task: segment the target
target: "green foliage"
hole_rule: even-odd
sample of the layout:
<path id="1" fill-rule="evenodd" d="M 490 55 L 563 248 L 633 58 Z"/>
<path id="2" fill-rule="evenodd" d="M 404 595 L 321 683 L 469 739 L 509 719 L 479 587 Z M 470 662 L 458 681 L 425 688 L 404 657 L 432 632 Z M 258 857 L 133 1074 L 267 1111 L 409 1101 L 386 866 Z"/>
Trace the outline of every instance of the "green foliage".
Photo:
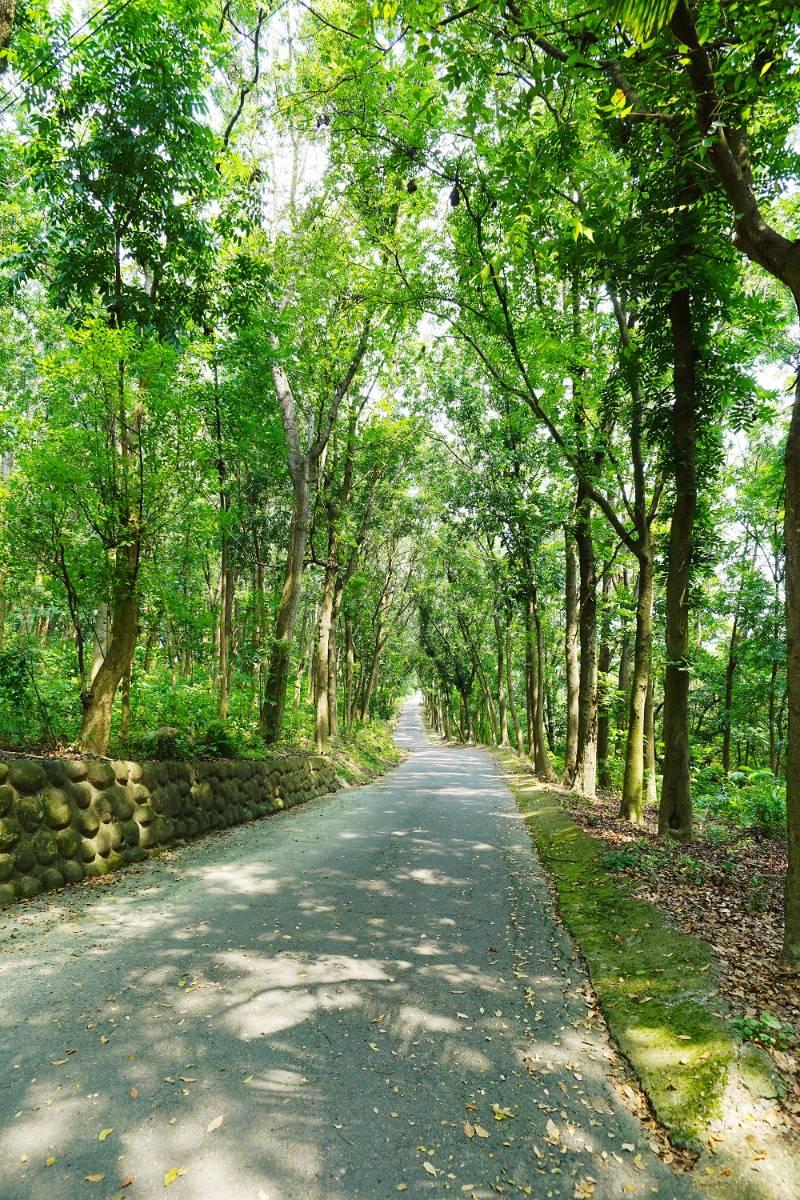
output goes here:
<path id="1" fill-rule="evenodd" d="M 736 1032 L 743 1040 L 756 1043 L 765 1047 L 786 1050 L 793 1048 L 798 1042 L 798 1033 L 793 1025 L 783 1021 L 766 1011 L 762 1011 L 756 1016 L 743 1016 L 734 1018 L 731 1023 Z"/>
<path id="2" fill-rule="evenodd" d="M 717 768 L 704 768 L 695 773 L 695 802 L 701 811 L 707 813 L 709 818 L 732 827 L 753 828 L 775 835 L 784 831 L 786 822 L 786 793 L 785 780 L 779 779 L 767 768 L 731 771 L 726 778 Z"/>

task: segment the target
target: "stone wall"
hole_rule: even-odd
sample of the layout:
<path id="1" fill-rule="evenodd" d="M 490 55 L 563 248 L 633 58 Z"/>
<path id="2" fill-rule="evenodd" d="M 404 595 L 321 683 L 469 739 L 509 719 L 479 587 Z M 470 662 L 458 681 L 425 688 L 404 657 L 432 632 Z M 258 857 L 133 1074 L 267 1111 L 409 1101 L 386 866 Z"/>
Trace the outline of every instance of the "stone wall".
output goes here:
<path id="1" fill-rule="evenodd" d="M 336 789 L 336 775 L 333 763 L 322 757 L 286 755 L 259 761 L 146 762 L 52 759 L 0 759 L 0 906 L 106 873 L 126 864 L 139 862 L 152 852 L 180 841 L 261 817 Z"/>

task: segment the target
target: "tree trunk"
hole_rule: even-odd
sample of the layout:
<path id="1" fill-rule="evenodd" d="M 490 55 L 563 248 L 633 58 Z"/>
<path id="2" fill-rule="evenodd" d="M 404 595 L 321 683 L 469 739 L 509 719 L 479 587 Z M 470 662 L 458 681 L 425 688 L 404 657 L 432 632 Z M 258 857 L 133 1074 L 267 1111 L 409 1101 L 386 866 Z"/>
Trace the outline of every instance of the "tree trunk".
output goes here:
<path id="1" fill-rule="evenodd" d="M 672 447 L 675 499 L 670 528 L 665 625 L 666 661 L 664 684 L 663 734 L 665 751 L 658 833 L 686 841 L 692 837 L 688 698 L 689 694 L 689 623 L 693 533 L 697 502 L 696 455 L 696 404 L 695 351 L 691 297 L 687 287 L 672 293 L 670 301 L 670 316 L 673 346 L 675 395 L 672 416 Z"/>
<path id="2" fill-rule="evenodd" d="M 603 575 L 602 591 L 603 601 L 600 641 L 598 660 L 598 669 L 600 681 L 598 704 L 598 781 L 601 789 L 610 790 L 611 782 L 608 766 L 610 722 L 610 698 L 607 680 L 611 664 L 610 617 L 608 600 L 611 586 L 610 568 L 606 566 Z"/>
<path id="3" fill-rule="evenodd" d="M 644 817 L 645 732 L 645 714 L 648 687 L 650 683 L 652 652 L 652 614 L 654 579 L 654 565 L 649 546 L 640 554 L 633 661 L 630 686 L 628 728 L 620 816 L 636 824 L 642 824 Z"/>
<path id="4" fill-rule="evenodd" d="M 591 526 L 591 502 L 582 482 L 579 482 L 575 527 L 575 537 L 578 553 L 579 575 L 579 603 L 580 681 L 578 715 L 578 742 L 576 768 L 572 787 L 577 791 L 591 798 L 596 792 L 597 732 L 596 578 L 595 560 Z"/>
<path id="5" fill-rule="evenodd" d="M 737 657 L 738 637 L 738 613 L 736 611 L 729 641 L 726 668 L 724 697 L 722 718 L 723 722 L 722 763 L 723 771 L 727 774 L 730 770 L 731 726 L 731 715 L 735 673 L 738 663 Z"/>
<path id="6" fill-rule="evenodd" d="M 225 720 L 228 715 L 230 671 L 229 657 L 232 640 L 233 621 L 234 575 L 230 562 L 230 546 L 228 530 L 224 530 L 222 535 L 221 556 L 221 594 L 219 631 L 218 682 L 218 711 L 220 719 Z"/>
<path id="7" fill-rule="evenodd" d="M 315 670 L 316 708 L 315 740 L 318 752 L 322 753 L 328 749 L 330 730 L 329 683 L 330 659 L 330 638 L 332 625 L 336 579 L 336 567 L 330 564 L 326 567 L 320 612 L 317 625 L 316 660 Z"/>
<path id="8" fill-rule="evenodd" d="M 90 684 L 93 682 L 108 653 L 109 625 L 109 605 L 103 601 L 98 604 L 96 609 L 93 634 L 93 655 L 90 679 Z"/>
<path id="9" fill-rule="evenodd" d="M 787 646 L 787 682 L 788 716 L 786 778 L 788 868 L 785 890 L 785 927 L 783 953 L 788 962 L 800 971 L 800 377 L 795 384 L 794 404 L 785 453 L 785 501 L 784 532 L 786 563 L 785 574 Z M 796 296 L 800 310 L 800 290 Z"/>
<path id="10" fill-rule="evenodd" d="M 309 482 L 307 470 L 297 472 L 293 482 L 293 505 L 289 531 L 287 554 L 282 591 L 275 619 L 261 713 L 261 731 L 265 743 L 272 744 L 279 738 L 282 731 L 291 658 L 291 646 L 301 588 L 307 532 L 309 500 Z"/>
<path id="11" fill-rule="evenodd" d="M 514 697 L 512 677 L 512 660 L 510 642 L 510 631 L 507 626 L 505 633 L 505 662 L 508 704 L 514 730 L 517 752 L 520 757 L 524 756 L 524 739 Z"/>
<path id="12" fill-rule="evenodd" d="M 354 698 L 355 650 L 352 628 L 352 624 L 349 617 L 345 617 L 345 642 L 346 646 L 345 661 L 345 691 L 344 710 L 346 731 L 350 731 L 353 722 Z"/>
<path id="13" fill-rule="evenodd" d="M 578 653 L 579 600 L 578 589 L 578 570 L 573 533 L 565 526 L 565 653 L 567 702 L 566 713 L 566 733 L 564 767 L 562 783 L 569 787 L 574 779 L 577 758 L 580 679 Z"/>
<path id="14" fill-rule="evenodd" d="M 555 782 L 555 777 L 550 760 L 545 727 L 544 678 L 544 670 L 545 664 L 542 629 L 535 587 L 533 593 L 533 614 L 536 642 L 536 702 L 534 718 L 534 768 L 539 778 L 546 782 Z"/>
<path id="15" fill-rule="evenodd" d="M 84 712 L 80 736 L 80 750 L 102 755 L 107 753 L 109 744 L 113 701 L 122 678 L 131 665 L 136 644 L 138 625 L 137 567 L 138 555 L 136 546 L 126 546 L 116 550 L 112 591 L 113 610 L 107 653 L 83 699 Z"/>
<path id="16" fill-rule="evenodd" d="M 504 656 L 504 639 L 498 614 L 496 610 L 493 615 L 497 653 L 497 683 L 498 705 L 499 735 L 499 744 L 504 747 L 509 746 L 508 724 Z"/>
<path id="17" fill-rule="evenodd" d="M 655 808 L 658 804 L 655 729 L 655 720 L 654 677 L 651 667 L 648 684 L 645 707 L 645 803 L 648 808 Z"/>

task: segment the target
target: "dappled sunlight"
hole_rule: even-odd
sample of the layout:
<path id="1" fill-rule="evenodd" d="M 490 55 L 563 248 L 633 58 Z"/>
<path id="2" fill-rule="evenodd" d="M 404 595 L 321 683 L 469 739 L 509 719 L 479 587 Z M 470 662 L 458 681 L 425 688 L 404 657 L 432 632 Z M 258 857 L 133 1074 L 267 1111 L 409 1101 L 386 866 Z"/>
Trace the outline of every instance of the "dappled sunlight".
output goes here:
<path id="1" fill-rule="evenodd" d="M 138 1200 L 162 1194 L 166 1169 L 187 1169 L 174 1194 L 197 1200 L 236 1200 L 253 1197 L 383 1200 L 407 1179 L 409 1196 L 435 1194 L 440 1182 L 422 1172 L 419 1145 L 436 1165 L 452 1168 L 453 1186 L 495 1178 L 497 1161 L 532 1186 L 562 1167 L 562 1150 L 543 1137 L 549 1113 L 584 1166 L 609 1145 L 588 1099 L 600 1091 L 616 1123 L 626 1120 L 607 1085 L 602 1055 L 586 1056 L 592 1038 L 581 1002 L 570 1009 L 564 994 L 574 981 L 552 927 L 544 944 L 533 920 L 531 942 L 513 922 L 508 855 L 521 853 L 513 843 L 512 801 L 475 751 L 478 781 L 464 778 L 468 757 L 460 754 L 456 787 L 450 751 L 427 751 L 423 781 L 416 753 L 377 788 L 365 788 L 356 807 L 341 793 L 311 812 L 247 826 L 176 851 L 102 890 L 85 888 L 61 897 L 32 924 L 7 925 L 1 964 L 5 1060 L 20 1067 L 4 1073 L 16 1119 L 1 1132 L 0 1148 L 20 1168 L 29 1200 L 55 1200 L 82 1193 L 76 1182 L 100 1172 L 111 1186 L 127 1171 L 135 1173 Z M 482 1148 L 469 1142 L 462 1131 L 469 1102 L 489 1134 Z M 489 1103 L 505 1105 L 514 1117 L 499 1126 Z M 372 1190 L 354 1190 L 368 1162 Z"/>

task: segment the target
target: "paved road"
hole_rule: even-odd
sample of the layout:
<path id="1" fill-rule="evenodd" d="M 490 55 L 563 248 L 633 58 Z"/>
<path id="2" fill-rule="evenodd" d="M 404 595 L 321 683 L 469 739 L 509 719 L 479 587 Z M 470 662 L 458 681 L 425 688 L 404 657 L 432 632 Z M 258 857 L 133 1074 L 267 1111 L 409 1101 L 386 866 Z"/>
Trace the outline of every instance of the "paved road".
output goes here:
<path id="1" fill-rule="evenodd" d="M 136 1176 L 122 1193 L 131 1200 L 382 1200 L 403 1191 L 410 1197 L 578 1196 L 687 1198 L 696 1195 L 687 1179 L 674 1176 L 650 1151 L 646 1134 L 621 1105 L 608 1078 L 608 1049 L 588 1024 L 583 975 L 552 915 L 548 892 L 510 793 L 486 753 L 430 745 L 413 703 L 401 718 L 397 741 L 411 751 L 406 762 L 383 780 L 193 844 L 102 886 L 78 889 L 0 915 L 0 1197 L 4 1200 L 76 1200 L 117 1197 L 125 1176 Z M 164 1190 L 166 1172 L 185 1170 Z"/>

